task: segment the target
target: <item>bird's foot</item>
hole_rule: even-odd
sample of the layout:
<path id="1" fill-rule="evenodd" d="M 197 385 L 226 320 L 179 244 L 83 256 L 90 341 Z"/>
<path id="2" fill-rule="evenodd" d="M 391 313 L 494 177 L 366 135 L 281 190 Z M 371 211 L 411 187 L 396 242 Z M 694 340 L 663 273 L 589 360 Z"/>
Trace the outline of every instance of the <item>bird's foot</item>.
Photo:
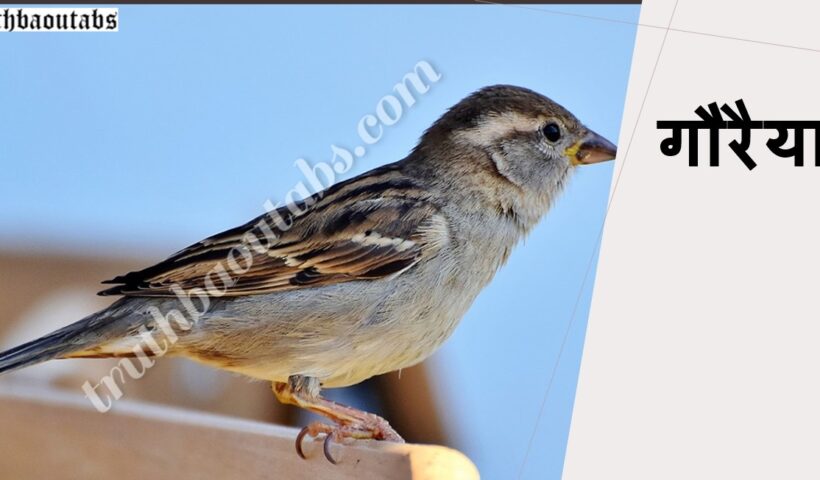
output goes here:
<path id="1" fill-rule="evenodd" d="M 324 446 L 324 454 L 331 463 L 337 463 L 330 453 L 330 447 L 333 442 L 341 443 L 345 438 L 356 439 L 371 439 L 404 443 L 403 439 L 389 424 L 386 420 L 376 415 L 325 399 L 319 395 L 320 385 L 319 381 L 312 377 L 296 376 L 289 377 L 288 382 L 273 382 L 273 391 L 281 403 L 295 405 L 331 419 L 332 424 L 313 422 L 301 430 L 296 439 L 296 451 L 301 458 L 306 458 L 302 448 L 302 443 L 305 436 L 309 435 L 315 438 L 325 433 Z"/>
<path id="2" fill-rule="evenodd" d="M 403 443 L 404 441 L 385 419 L 372 414 L 367 414 L 367 420 L 360 423 L 345 425 L 331 425 L 319 422 L 313 422 L 302 429 L 296 437 L 296 451 L 301 458 L 306 459 L 302 447 L 304 437 L 308 435 L 315 438 L 324 433 L 323 452 L 328 461 L 337 465 L 337 460 L 332 456 L 330 449 L 333 442 L 342 443 L 346 438 L 363 440 L 370 439 Z"/>

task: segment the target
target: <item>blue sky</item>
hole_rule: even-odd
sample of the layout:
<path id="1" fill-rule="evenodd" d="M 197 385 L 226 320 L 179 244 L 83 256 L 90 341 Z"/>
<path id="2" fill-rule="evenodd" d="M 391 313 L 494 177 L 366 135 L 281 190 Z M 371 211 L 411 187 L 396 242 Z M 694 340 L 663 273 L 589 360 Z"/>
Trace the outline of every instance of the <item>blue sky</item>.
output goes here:
<path id="1" fill-rule="evenodd" d="M 0 167 L 0 247 L 52 248 L 72 252 L 118 254 L 157 259 L 199 239 L 261 214 L 264 200 L 277 201 L 303 177 L 293 162 L 302 157 L 313 163 L 331 158 L 330 145 L 358 146 L 357 123 L 420 59 L 432 63 L 443 77 L 345 174 L 345 178 L 407 155 L 422 131 L 448 107 L 477 88 L 498 82 L 526 86 L 552 97 L 609 140 L 617 141 L 636 27 L 508 6 L 476 5 L 472 6 L 120 6 L 120 32 L 111 34 L 8 34 L 0 44 Z M 613 167 L 608 164 L 581 169 L 560 201 L 476 302 L 453 337 L 434 358 L 441 401 L 451 414 L 447 422 L 457 429 L 456 445 L 478 463 L 484 478 L 515 478 L 535 431 L 523 478 L 560 478 L 594 270 L 582 291 L 582 281 L 602 222 Z M 637 22 L 639 6 L 533 6 L 540 8 Z M 535 421 L 580 290 L 580 302 L 539 424 Z"/>

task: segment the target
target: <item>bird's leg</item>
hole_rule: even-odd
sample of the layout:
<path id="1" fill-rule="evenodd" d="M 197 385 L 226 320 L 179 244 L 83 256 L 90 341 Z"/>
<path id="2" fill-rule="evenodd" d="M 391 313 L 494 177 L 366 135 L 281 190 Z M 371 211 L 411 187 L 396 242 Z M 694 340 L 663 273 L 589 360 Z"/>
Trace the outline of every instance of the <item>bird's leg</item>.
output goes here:
<path id="1" fill-rule="evenodd" d="M 399 442 L 404 441 L 386 420 L 376 415 L 325 399 L 320 394 L 320 384 L 318 379 L 296 375 L 289 377 L 288 382 L 273 382 L 273 391 L 280 402 L 297 406 L 326 417 L 333 421 L 337 425 L 329 425 L 318 422 L 314 422 L 304 428 L 297 437 L 296 445 L 297 453 L 304 459 L 301 443 L 305 435 L 317 436 L 322 433 L 326 434 L 325 443 L 325 456 L 333 463 L 337 463 L 329 454 L 329 444 L 331 440 L 339 442 L 345 438 L 385 440 Z"/>

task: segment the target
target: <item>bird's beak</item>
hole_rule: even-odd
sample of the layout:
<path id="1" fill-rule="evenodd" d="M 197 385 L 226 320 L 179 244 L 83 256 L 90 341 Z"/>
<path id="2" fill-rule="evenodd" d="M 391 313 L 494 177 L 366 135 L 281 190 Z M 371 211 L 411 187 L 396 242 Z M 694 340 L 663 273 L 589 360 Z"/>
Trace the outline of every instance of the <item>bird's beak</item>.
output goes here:
<path id="1" fill-rule="evenodd" d="M 584 137 L 573 145 L 565 150 L 565 154 L 570 160 L 573 165 L 577 165 L 592 164 L 614 159 L 616 155 L 617 147 L 600 135 L 592 131 L 589 131 Z"/>

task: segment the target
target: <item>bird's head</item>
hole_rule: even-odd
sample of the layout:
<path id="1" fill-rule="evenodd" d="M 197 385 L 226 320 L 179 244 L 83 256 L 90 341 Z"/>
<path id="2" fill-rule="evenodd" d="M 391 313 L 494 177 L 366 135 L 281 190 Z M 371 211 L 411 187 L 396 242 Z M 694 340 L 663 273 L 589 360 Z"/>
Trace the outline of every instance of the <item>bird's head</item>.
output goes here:
<path id="1" fill-rule="evenodd" d="M 481 89 L 462 100 L 441 117 L 425 134 L 419 147 L 424 150 L 427 144 L 446 145 L 449 155 L 434 154 L 440 167 L 443 162 L 451 162 L 466 174 L 473 173 L 485 178 L 480 182 L 483 188 L 495 183 L 495 194 L 525 215 L 540 217 L 559 193 L 568 176 L 576 166 L 597 163 L 613 159 L 616 154 L 616 146 L 581 123 L 573 114 L 547 97 L 526 88 L 504 85 L 496 85 Z"/>

